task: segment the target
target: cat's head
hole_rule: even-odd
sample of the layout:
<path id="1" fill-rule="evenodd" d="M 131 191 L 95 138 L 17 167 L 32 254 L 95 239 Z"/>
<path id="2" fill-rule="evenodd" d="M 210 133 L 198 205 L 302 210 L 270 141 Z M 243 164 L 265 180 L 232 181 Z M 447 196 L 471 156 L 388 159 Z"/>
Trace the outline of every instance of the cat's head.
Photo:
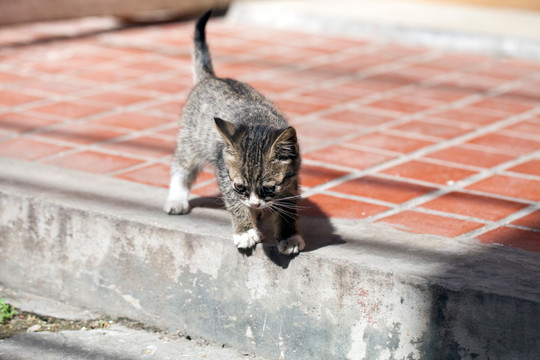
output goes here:
<path id="1" fill-rule="evenodd" d="M 262 209 L 278 202 L 282 199 L 297 195 L 298 181 L 298 174 L 300 163 L 299 149 L 295 129 L 291 127 L 280 129 L 263 126 L 248 127 L 244 125 L 236 125 L 215 117 L 215 125 L 225 144 L 223 155 L 230 181 L 231 187 L 239 199 L 244 205 L 257 209 Z"/>

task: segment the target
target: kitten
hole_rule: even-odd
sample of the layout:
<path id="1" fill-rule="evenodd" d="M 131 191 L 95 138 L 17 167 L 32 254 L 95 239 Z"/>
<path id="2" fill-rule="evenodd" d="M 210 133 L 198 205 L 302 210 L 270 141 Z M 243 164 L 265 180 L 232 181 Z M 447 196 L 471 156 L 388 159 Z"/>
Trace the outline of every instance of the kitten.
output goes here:
<path id="1" fill-rule="evenodd" d="M 246 84 L 230 79 L 218 78 L 214 73 L 205 35 L 205 26 L 211 14 L 210 10 L 200 18 L 196 25 L 194 39 L 194 76 L 195 84 L 183 109 L 182 124 L 172 166 L 169 194 L 164 209 L 168 214 L 186 214 L 189 210 L 188 198 L 190 187 L 203 165 L 212 164 L 216 169 L 217 180 L 227 208 L 231 212 L 234 232 L 233 239 L 238 249 L 250 249 L 262 240 L 262 235 L 255 225 L 258 212 L 267 210 L 274 216 L 275 234 L 280 252 L 286 254 L 296 254 L 306 246 L 296 229 L 297 203 L 299 199 L 298 176 L 301 159 L 295 130 L 264 96 Z"/>

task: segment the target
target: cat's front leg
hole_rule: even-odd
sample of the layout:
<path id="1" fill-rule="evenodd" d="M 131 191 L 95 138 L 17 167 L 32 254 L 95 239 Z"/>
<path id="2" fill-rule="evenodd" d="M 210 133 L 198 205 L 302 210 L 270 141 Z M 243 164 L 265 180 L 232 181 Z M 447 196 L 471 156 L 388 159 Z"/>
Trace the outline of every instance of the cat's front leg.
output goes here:
<path id="1" fill-rule="evenodd" d="M 176 215 L 181 214 L 185 214 L 189 212 L 189 190 L 192 180 L 196 175 L 196 173 L 184 171 L 173 166 L 170 183 L 168 196 L 164 206 L 164 211 L 169 214 Z"/>
<path id="2" fill-rule="evenodd" d="M 293 255 L 297 254 L 304 249 L 305 243 L 301 235 L 297 234 L 296 223 L 296 217 L 297 219 L 295 204 L 290 204 L 287 208 L 287 212 L 281 213 L 278 212 L 275 216 L 275 224 L 278 245 L 277 243 L 278 250 L 283 254 L 288 255 Z"/>
<path id="3" fill-rule="evenodd" d="M 248 249 L 252 248 L 262 241 L 262 233 L 256 228 L 252 211 L 247 207 L 241 204 L 237 204 L 229 209 L 231 210 L 233 225 L 233 232 L 234 230 L 233 238 L 234 244 L 240 249 Z"/>

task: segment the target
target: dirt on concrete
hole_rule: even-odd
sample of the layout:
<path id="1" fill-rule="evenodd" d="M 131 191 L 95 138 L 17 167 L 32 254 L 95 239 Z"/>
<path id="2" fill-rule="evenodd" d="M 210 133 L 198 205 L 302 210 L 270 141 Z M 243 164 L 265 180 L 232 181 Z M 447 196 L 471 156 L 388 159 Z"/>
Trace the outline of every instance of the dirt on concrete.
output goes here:
<path id="1" fill-rule="evenodd" d="M 11 318 L 0 323 L 0 339 L 4 339 L 9 338 L 21 333 L 32 332 L 40 332 L 44 331 L 53 332 L 58 332 L 66 330 L 83 330 L 106 329 L 115 324 L 120 325 L 137 330 L 143 330 L 155 332 L 160 332 L 158 329 L 150 328 L 139 322 L 123 318 L 114 319 L 103 317 L 97 319 L 85 320 L 68 320 L 51 317 L 23 311 L 14 307 L 14 314 Z M 166 334 L 169 336 L 182 337 L 180 334 Z"/>

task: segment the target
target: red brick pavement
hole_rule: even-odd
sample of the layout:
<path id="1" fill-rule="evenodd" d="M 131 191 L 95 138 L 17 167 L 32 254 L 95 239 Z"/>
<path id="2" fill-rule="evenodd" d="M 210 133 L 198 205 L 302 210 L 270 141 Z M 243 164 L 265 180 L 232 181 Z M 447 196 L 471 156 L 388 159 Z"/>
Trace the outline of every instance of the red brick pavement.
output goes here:
<path id="1" fill-rule="evenodd" d="M 408 47 L 359 39 L 322 36 L 263 28 L 248 29 L 217 20 L 208 25 L 208 36 L 217 74 L 247 81 L 274 100 L 298 130 L 304 161 L 301 176 L 303 195 L 319 208 L 304 210 L 306 214 L 383 222 L 405 231 L 501 244 L 539 252 L 540 244 L 540 62 L 443 52 L 437 49 Z M 0 156 L 64 167 L 166 188 L 179 115 L 191 85 L 191 22 L 120 30 L 86 37 L 31 43 L 42 39 L 45 26 L 6 28 L 0 32 L 0 106 Z M 203 196 L 217 194 L 217 186 L 210 170 L 200 174 L 193 193 Z M 97 29 L 74 21 L 70 28 Z"/>

